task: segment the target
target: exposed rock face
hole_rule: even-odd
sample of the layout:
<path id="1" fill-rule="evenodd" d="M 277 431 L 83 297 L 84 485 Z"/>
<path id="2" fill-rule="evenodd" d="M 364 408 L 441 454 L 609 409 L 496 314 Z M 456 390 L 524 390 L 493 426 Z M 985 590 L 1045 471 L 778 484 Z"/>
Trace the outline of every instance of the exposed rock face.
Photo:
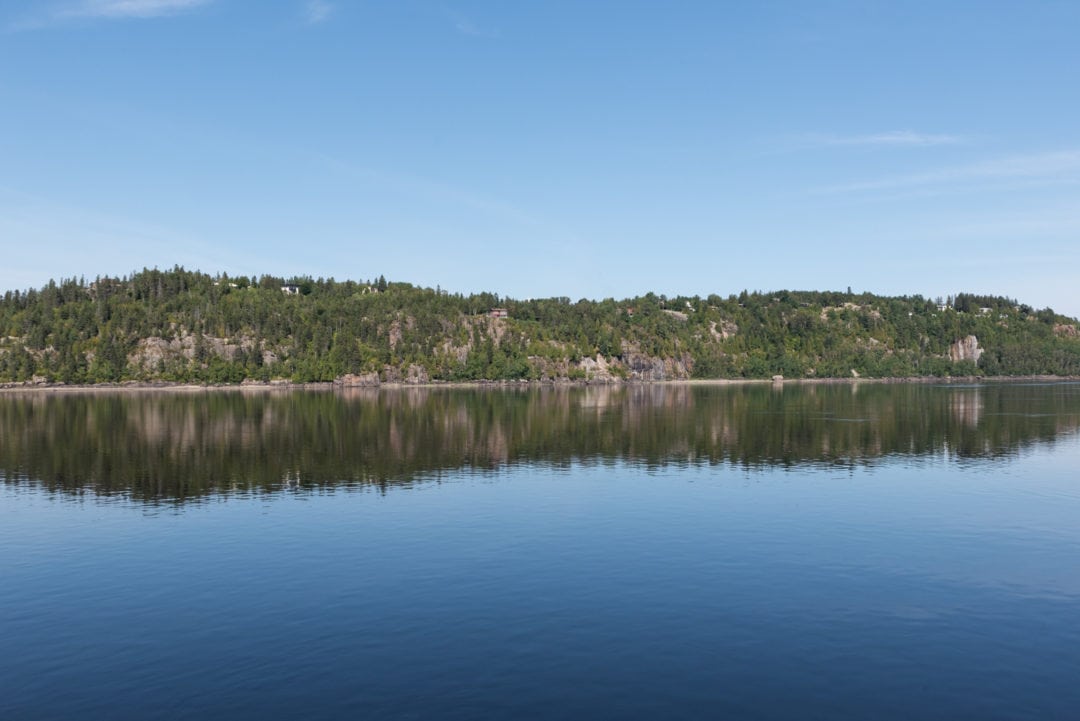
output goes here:
<path id="1" fill-rule="evenodd" d="M 1054 333 L 1059 336 L 1069 337 L 1072 338 L 1077 337 L 1080 333 L 1076 325 L 1060 324 L 1056 324 L 1054 327 Z"/>
<path id="2" fill-rule="evenodd" d="M 199 337 L 193 334 L 182 334 L 169 340 L 156 336 L 148 337 L 140 340 L 134 352 L 127 357 L 130 365 L 140 368 L 145 372 L 152 372 L 157 369 L 159 363 L 177 359 L 191 360 L 196 356 Z M 231 343 L 228 339 L 203 335 L 201 339 L 207 356 L 216 356 L 228 361 L 234 360 L 240 350 L 250 351 L 255 348 L 254 339 L 243 338 L 237 343 Z M 270 352 L 271 359 L 276 360 L 276 356 Z M 265 363 L 267 350 L 263 354 Z"/>
<path id="3" fill-rule="evenodd" d="M 970 335 L 962 339 L 958 340 L 951 345 L 949 351 L 949 357 L 953 362 L 957 362 L 969 360 L 977 363 L 984 351 L 978 345 L 978 338 L 974 335 Z"/>
<path id="4" fill-rule="evenodd" d="M 392 365 L 384 365 L 381 375 L 381 381 L 387 383 L 396 383 L 416 385 L 430 383 L 430 378 L 425 368 L 416 364 L 411 364 L 406 368 L 402 369 Z M 366 378 L 370 376 L 375 376 L 376 381 L 374 385 L 378 385 L 380 374 L 363 374 L 361 377 Z M 373 385 L 366 382 L 362 385 Z"/>
<path id="5" fill-rule="evenodd" d="M 611 372 L 608 361 L 601 354 L 597 354 L 596 358 L 582 358 L 577 366 L 586 373 L 586 379 L 592 381 L 608 383 L 615 382 L 618 380 Z"/>
<path id="6" fill-rule="evenodd" d="M 601 354 L 597 354 L 595 358 L 591 357 L 584 357 L 577 361 L 572 361 L 568 358 L 554 359 L 538 356 L 530 356 L 528 360 L 538 379 L 545 381 L 560 381 L 572 377 L 574 372 L 580 372 L 584 374 L 582 379 L 592 382 L 601 383 L 613 383 L 622 379 L 614 370 L 622 370 L 622 365 L 617 358 L 606 358 Z"/>
<path id="7" fill-rule="evenodd" d="M 638 353 L 632 353 L 625 356 L 624 360 L 630 373 L 630 377 L 636 380 L 647 380 L 652 381 L 665 379 L 664 368 L 664 363 L 661 359 Z"/>
<path id="8" fill-rule="evenodd" d="M 651 381 L 683 379 L 690 378 L 694 362 L 686 353 L 674 358 L 663 359 L 639 353 L 629 353 L 624 356 L 624 362 L 629 372 L 629 377 L 634 380 Z"/>
<path id="9" fill-rule="evenodd" d="M 738 327 L 735 323 L 725 320 L 718 325 L 715 321 L 710 321 L 710 332 L 714 339 L 718 341 L 725 340 L 735 335 L 738 331 Z"/>
<path id="10" fill-rule="evenodd" d="M 471 345 L 471 343 L 467 343 L 463 345 L 459 346 L 448 340 L 442 344 L 441 351 L 458 364 L 463 364 L 466 362 Z"/>
<path id="11" fill-rule="evenodd" d="M 404 382 L 410 384 L 428 384 L 430 380 L 427 370 L 422 366 L 415 364 L 410 364 L 407 370 Z"/>
<path id="12" fill-rule="evenodd" d="M 508 324 L 506 320 L 502 318 L 492 318 L 488 317 L 486 331 L 488 336 L 492 338 L 496 345 L 500 345 L 508 329 Z"/>
<path id="13" fill-rule="evenodd" d="M 144 370 L 151 371 L 157 368 L 159 362 L 182 353 L 182 345 L 177 341 L 170 342 L 158 337 L 150 337 L 139 341 L 136 351 L 129 356 L 128 363 L 139 366 Z"/>
<path id="14" fill-rule="evenodd" d="M 624 380 L 643 381 L 653 381 L 687 379 L 691 377 L 694 360 L 686 353 L 668 359 L 651 356 L 637 351 L 635 347 L 624 341 L 622 357 L 598 354 L 594 357 L 586 357 L 574 362 L 567 358 L 553 359 L 537 356 L 530 356 L 529 361 L 538 379 L 546 381 L 558 381 L 576 377 L 594 383 L 617 383 Z"/>

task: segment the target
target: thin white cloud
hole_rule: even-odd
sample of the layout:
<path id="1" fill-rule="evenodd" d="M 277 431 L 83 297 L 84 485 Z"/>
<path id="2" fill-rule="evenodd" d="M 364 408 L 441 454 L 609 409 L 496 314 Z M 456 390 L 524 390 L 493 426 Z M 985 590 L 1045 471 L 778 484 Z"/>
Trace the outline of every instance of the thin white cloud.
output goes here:
<path id="1" fill-rule="evenodd" d="M 455 30 L 462 35 L 481 38 L 497 38 L 501 36 L 501 32 L 496 28 L 486 27 L 479 25 L 469 18 L 456 12 L 448 12 L 449 17 L 453 24 Z"/>
<path id="2" fill-rule="evenodd" d="M 814 145 L 837 146 L 925 147 L 957 144 L 965 142 L 965 138 L 955 135 L 922 133 L 909 130 L 896 130 L 870 134 L 845 136 L 831 135 L 816 135 L 809 138 Z"/>
<path id="3" fill-rule="evenodd" d="M 78 18 L 94 18 L 117 19 L 132 18 L 141 19 L 173 15 L 191 10 L 210 3 L 214 0 L 83 0 L 78 3 L 57 8 L 52 14 L 55 19 Z"/>
<path id="4" fill-rule="evenodd" d="M 1080 174 L 1080 150 L 1066 150 L 1055 152 L 1010 156 L 964 165 L 944 167 L 919 173 L 906 174 L 820 188 L 818 192 L 833 194 L 965 185 L 1006 180 L 1043 180 L 1054 184 L 1075 182 Z"/>
<path id="5" fill-rule="evenodd" d="M 67 22 L 83 20 L 126 20 L 149 19 L 176 15 L 194 10 L 212 3 L 217 0 L 78 0 L 42 7 L 37 13 L 26 16 L 9 24 L 2 32 L 14 33 L 39 30 Z"/>
<path id="6" fill-rule="evenodd" d="M 312 25 L 321 23 L 327 20 L 334 10 L 334 6 L 324 0 L 308 0 L 304 9 L 304 16 L 307 23 Z"/>

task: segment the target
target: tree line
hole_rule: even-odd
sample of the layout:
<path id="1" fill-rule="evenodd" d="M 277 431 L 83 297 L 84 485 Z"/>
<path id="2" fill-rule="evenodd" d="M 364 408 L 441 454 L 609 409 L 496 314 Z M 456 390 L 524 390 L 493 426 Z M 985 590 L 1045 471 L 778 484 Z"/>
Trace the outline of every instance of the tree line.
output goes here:
<path id="1" fill-rule="evenodd" d="M 573 301 L 565 297 L 517 300 L 489 292 L 461 294 L 378 278 L 362 281 L 301 277 L 230 277 L 177 268 L 147 269 L 122 277 L 72 278 L 52 281 L 40 289 L 6 292 L 0 300 L 0 382 L 96 383 L 134 381 L 237 383 L 246 380 L 329 381 L 349 374 L 391 380 L 467 381 L 597 377 L 595 358 L 606 361 L 601 378 L 643 378 L 639 369 L 656 360 L 668 375 L 704 378 L 831 377 L 902 377 L 960 375 L 1080 375 L 1080 345 L 1076 320 L 1003 297 L 959 293 L 945 301 L 914 296 L 887 297 L 853 292 L 786 291 L 671 297 L 649 293 L 635 298 Z M 978 360 L 951 360 L 950 346 L 973 334 L 983 352 Z M 506 309 L 508 318 L 491 318 L 493 308 Z"/>

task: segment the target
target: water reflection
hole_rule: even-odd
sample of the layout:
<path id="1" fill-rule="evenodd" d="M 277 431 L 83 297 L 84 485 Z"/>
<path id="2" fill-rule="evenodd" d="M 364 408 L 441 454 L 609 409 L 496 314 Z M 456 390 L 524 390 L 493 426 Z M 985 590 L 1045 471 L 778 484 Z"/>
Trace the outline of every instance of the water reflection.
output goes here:
<path id="1" fill-rule="evenodd" d="M 123 493 L 144 500 L 186 500 L 212 493 L 355 484 L 406 484 L 462 469 L 490 469 L 525 463 L 564 467 L 573 463 L 618 462 L 656 466 L 671 464 L 731 464 L 748 468 L 813 464 L 864 465 L 899 457 L 910 463 L 945 455 L 958 461 L 1005 458 L 1036 442 L 1050 443 L 1080 427 L 1080 384 L 941 386 L 917 385 L 764 385 L 718 386 L 663 385 L 505 390 L 439 389 L 354 389 L 336 392 L 273 392 L 0 394 L 0 473 L 9 482 L 35 482 L 55 490 Z"/>

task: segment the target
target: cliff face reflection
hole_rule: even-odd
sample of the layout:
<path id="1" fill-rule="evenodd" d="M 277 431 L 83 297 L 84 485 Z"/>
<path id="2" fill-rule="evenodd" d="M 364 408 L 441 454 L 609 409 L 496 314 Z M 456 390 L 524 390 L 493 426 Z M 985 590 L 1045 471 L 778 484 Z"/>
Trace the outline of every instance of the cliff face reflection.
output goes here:
<path id="1" fill-rule="evenodd" d="M 122 493 L 144 500 L 186 500 L 214 492 L 277 490 L 287 486 L 407 484 L 461 469 L 491 469 L 518 464 L 566 466 L 574 462 L 619 462 L 657 466 L 672 464 L 730 464 L 742 467 L 873 464 L 894 457 L 913 462 L 929 457 L 964 460 L 1007 457 L 1035 442 L 1050 443 L 1080 427 L 1080 383 L 967 387 L 915 385 L 650 386 L 504 390 L 417 389 L 332 392 L 267 392 L 35 394 L 0 395 L 0 473 L 7 482 L 34 482 L 56 490 Z"/>

